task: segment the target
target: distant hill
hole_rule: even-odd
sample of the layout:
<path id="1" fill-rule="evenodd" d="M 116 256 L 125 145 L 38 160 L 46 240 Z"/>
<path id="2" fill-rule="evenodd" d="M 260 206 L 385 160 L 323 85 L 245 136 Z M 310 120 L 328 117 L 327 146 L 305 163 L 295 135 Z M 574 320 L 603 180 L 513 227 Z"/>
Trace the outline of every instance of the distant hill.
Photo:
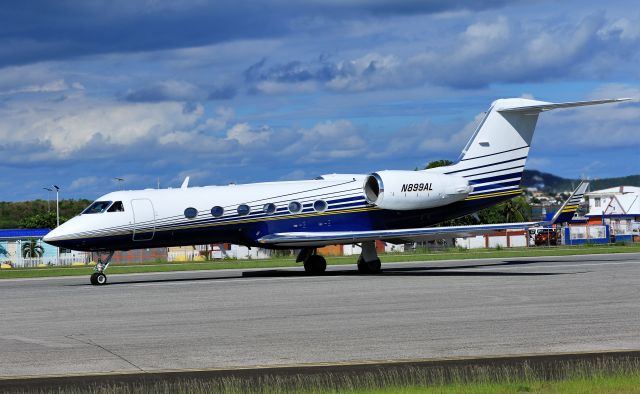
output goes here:
<path id="1" fill-rule="evenodd" d="M 550 193 L 556 193 L 570 191 L 577 187 L 579 180 L 562 178 L 555 175 L 534 170 L 524 170 L 522 181 L 522 186 L 526 188 L 536 187 L 540 190 Z M 631 176 L 612 178 L 605 178 L 591 181 L 590 190 L 595 190 L 604 189 L 617 186 L 636 186 L 640 187 L 640 175 L 629 175 Z"/>

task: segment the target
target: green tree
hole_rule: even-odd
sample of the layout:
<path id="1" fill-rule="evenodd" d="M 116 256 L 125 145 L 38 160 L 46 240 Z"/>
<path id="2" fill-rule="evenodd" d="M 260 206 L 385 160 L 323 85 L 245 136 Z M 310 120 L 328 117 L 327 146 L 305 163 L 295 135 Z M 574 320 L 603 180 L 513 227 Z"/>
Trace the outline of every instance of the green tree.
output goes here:
<path id="1" fill-rule="evenodd" d="M 54 200 L 48 205 L 46 200 L 32 200 L 34 201 L 12 202 L 0 201 L 0 228 L 13 228 L 26 227 L 21 223 L 28 218 L 37 214 L 49 215 L 53 219 L 48 219 L 49 225 L 41 225 L 31 224 L 28 228 L 41 227 L 46 227 L 51 228 L 55 227 L 55 214 L 56 208 Z M 70 218 L 78 214 L 90 204 L 90 200 L 76 200 L 66 199 L 60 201 L 59 206 L 60 210 L 61 224 L 66 218 Z"/>
<path id="2" fill-rule="evenodd" d="M 28 240 L 23 243 L 21 249 L 23 258 L 29 258 L 42 257 L 44 253 L 44 248 L 39 244 L 37 240 Z"/>
<path id="3" fill-rule="evenodd" d="M 437 160 L 429 162 L 425 168 L 426 169 L 434 168 L 438 167 L 447 166 L 453 164 L 453 162 L 449 160 L 443 159 L 439 160 Z"/>
<path id="4" fill-rule="evenodd" d="M 529 205 L 524 197 L 518 196 L 502 203 L 497 206 L 500 210 L 500 214 L 506 223 L 519 222 L 525 221 L 530 218 L 531 210 Z"/>
<path id="5" fill-rule="evenodd" d="M 55 228 L 57 224 L 56 213 L 54 212 L 45 212 L 43 213 L 38 213 L 28 216 L 24 218 L 20 221 L 20 228 L 47 228 L 51 229 Z M 60 217 L 60 224 L 64 223 L 67 219 L 63 217 Z"/>

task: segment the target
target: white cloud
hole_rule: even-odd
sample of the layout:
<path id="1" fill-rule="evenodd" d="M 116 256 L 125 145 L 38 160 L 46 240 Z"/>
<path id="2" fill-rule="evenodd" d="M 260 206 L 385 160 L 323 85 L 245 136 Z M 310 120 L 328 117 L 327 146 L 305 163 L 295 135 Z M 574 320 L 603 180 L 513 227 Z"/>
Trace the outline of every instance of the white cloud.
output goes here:
<path id="1" fill-rule="evenodd" d="M 81 177 L 76 179 L 72 181 L 69 187 L 69 190 L 74 191 L 81 191 L 84 189 L 89 188 L 93 186 L 98 182 L 98 178 L 95 176 L 88 176 L 84 177 Z"/>
<path id="2" fill-rule="evenodd" d="M 70 85 L 66 83 L 64 79 L 57 79 L 41 84 L 34 84 L 17 88 L 2 92 L 0 94 L 9 95 L 23 93 L 54 93 L 59 92 L 66 91 L 70 89 L 83 90 L 84 86 L 78 82 L 75 82 Z"/>
<path id="3" fill-rule="evenodd" d="M 128 146 L 149 138 L 157 138 L 181 129 L 191 128 L 202 115 L 202 108 L 197 108 L 193 111 L 185 112 L 182 103 L 117 103 L 93 99 L 80 95 L 67 100 L 56 102 L 11 102 L 4 108 L 0 108 L 0 116 L 4 120 L 0 125 L 0 137 L 5 143 L 20 144 L 25 146 L 34 145 L 33 159 L 56 158 L 66 158 L 83 149 L 88 148 L 103 149 L 102 145 L 119 146 Z M 39 144 L 40 148 L 35 147 L 34 143 Z"/>
<path id="4" fill-rule="evenodd" d="M 258 130 L 253 130 L 248 123 L 237 123 L 227 131 L 227 140 L 235 140 L 241 145 L 248 145 L 267 141 L 273 132 L 269 128 L 265 127 Z"/>
<path id="5" fill-rule="evenodd" d="M 397 73 L 402 63 L 400 59 L 394 55 L 381 55 L 377 53 L 368 53 L 368 54 L 350 61 L 342 61 L 337 64 L 337 69 L 336 76 L 326 83 L 328 88 L 334 90 L 362 91 L 377 87 L 393 84 L 398 78 Z"/>

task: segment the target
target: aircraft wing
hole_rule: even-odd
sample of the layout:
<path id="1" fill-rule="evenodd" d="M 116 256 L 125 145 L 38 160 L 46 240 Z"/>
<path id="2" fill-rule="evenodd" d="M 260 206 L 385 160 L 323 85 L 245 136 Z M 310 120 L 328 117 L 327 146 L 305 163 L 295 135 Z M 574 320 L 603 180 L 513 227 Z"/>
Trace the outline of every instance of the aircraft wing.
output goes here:
<path id="1" fill-rule="evenodd" d="M 425 241 L 439 239 L 445 237 L 449 238 L 474 236 L 496 231 L 502 231 L 512 229 L 522 229 L 537 226 L 549 226 L 557 222 L 561 218 L 566 218 L 569 214 L 568 220 L 578 208 L 579 202 L 588 186 L 588 182 L 582 182 L 569 198 L 558 210 L 550 221 L 510 223 L 475 225 L 453 226 L 383 230 L 351 231 L 301 232 L 288 232 L 269 234 L 259 239 L 260 243 L 267 245 L 295 248 L 309 246 L 319 246 L 337 244 L 350 244 L 376 240 L 380 240 L 398 243 L 409 241 Z"/>
<path id="2" fill-rule="evenodd" d="M 336 244 L 349 244 L 375 240 L 394 241 L 398 243 L 409 241 L 426 241 L 435 239 L 472 236 L 490 232 L 511 229 L 520 229 L 540 224 L 536 222 L 528 222 L 524 223 L 513 223 L 481 225 L 417 228 L 386 230 L 319 232 L 292 232 L 271 234 L 260 238 L 259 243 L 288 247 L 316 246 Z"/>

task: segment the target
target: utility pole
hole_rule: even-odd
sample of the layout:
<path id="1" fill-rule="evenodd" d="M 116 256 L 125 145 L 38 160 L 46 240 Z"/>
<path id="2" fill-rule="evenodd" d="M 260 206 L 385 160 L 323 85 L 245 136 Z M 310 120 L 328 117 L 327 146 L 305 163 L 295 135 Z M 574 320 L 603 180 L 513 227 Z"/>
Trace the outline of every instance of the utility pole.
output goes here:
<path id="1" fill-rule="evenodd" d="M 59 227 L 60 223 L 59 210 L 59 192 L 60 188 L 56 185 L 53 185 L 53 187 L 56 191 L 56 227 Z M 60 248 L 56 246 L 56 265 L 60 265 Z"/>
<path id="2" fill-rule="evenodd" d="M 56 226 L 57 228 L 60 224 L 59 211 L 59 192 L 60 188 L 56 185 L 53 185 L 53 187 L 56 191 Z"/>

